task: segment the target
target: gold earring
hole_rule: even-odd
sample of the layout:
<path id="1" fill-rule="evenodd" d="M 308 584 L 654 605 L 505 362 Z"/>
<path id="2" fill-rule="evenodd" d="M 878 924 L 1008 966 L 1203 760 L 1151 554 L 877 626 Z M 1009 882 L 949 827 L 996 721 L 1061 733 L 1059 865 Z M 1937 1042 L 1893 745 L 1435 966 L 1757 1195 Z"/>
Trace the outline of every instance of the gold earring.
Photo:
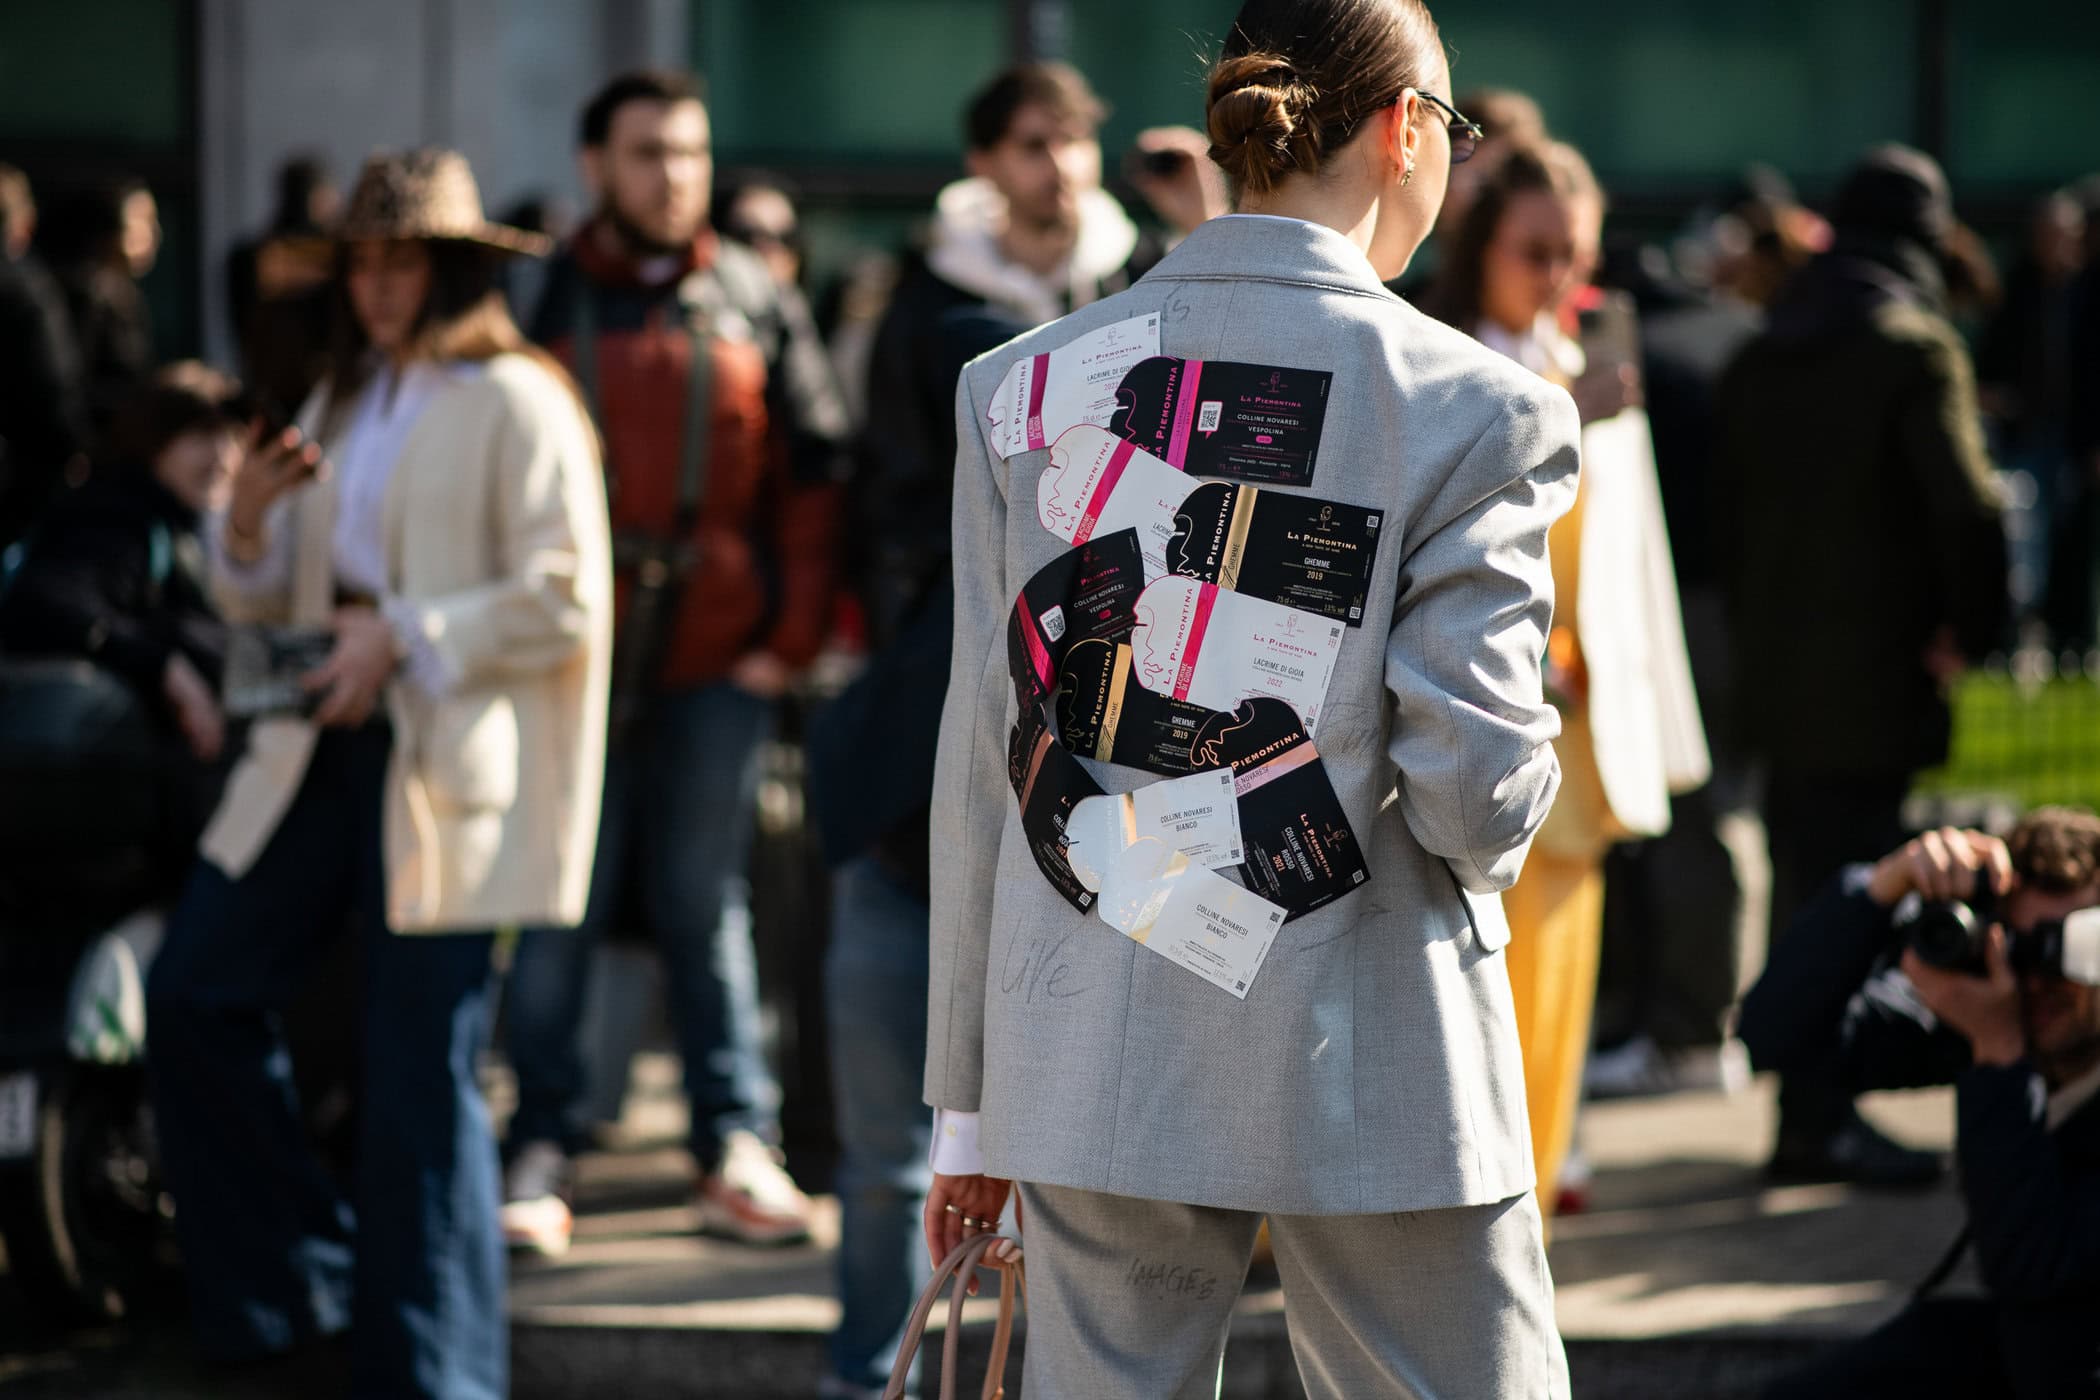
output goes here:
<path id="1" fill-rule="evenodd" d="M 1411 183 L 1414 172 L 1414 166 L 1412 162 L 1409 162 L 1404 169 L 1402 178 L 1400 182 L 1401 186 L 1405 187 Z"/>

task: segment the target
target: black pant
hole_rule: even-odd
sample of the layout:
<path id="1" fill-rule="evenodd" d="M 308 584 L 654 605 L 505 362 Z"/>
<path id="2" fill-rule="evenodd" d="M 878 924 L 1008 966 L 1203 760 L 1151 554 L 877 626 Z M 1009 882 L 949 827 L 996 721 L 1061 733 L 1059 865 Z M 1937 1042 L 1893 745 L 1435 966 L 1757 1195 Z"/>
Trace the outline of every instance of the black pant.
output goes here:
<path id="1" fill-rule="evenodd" d="M 2089 1400 L 2100 1395 L 2100 1348 L 2089 1310 L 2092 1304 L 2000 1304 L 1985 1298 L 1935 1297 L 1917 1303 L 1871 1334 L 1841 1346 L 1767 1387 L 1764 1400 L 2053 1400 Z"/>
<path id="2" fill-rule="evenodd" d="M 1762 807 L 1771 862 L 1770 941 L 1775 948 L 1786 935 L 1796 913 L 1848 864 L 1876 860 L 1894 849 L 1902 837 L 1900 810 L 1912 780 L 1909 774 L 1864 776 L 1818 774 L 1776 767 L 1767 771 Z M 1851 1095 L 1832 1066 L 1801 1069 L 1782 1076 L 1779 1097 L 1781 1139 L 1792 1142 L 1816 1142 L 1832 1134 L 1851 1111 Z"/>

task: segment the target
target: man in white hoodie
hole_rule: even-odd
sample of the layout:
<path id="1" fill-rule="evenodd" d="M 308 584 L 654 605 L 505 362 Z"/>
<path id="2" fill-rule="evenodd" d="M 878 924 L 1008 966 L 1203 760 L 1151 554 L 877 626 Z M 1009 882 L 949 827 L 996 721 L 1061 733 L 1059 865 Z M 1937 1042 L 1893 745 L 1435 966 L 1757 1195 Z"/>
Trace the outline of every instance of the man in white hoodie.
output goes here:
<path id="1" fill-rule="evenodd" d="M 924 253 L 909 260 L 874 342 L 869 367 L 866 422 L 849 509 L 852 566 L 866 604 L 873 658 L 867 676 L 818 722 L 810 747 L 818 817 L 837 878 L 832 946 L 826 970 L 842 1158 L 841 1328 L 833 1335 L 827 1397 L 878 1396 L 927 1265 L 916 1222 L 929 1181 L 929 1113 L 921 1105 L 928 939 L 928 820 L 939 703 L 927 703 L 923 678 L 947 675 L 951 607 L 949 538 L 956 379 L 967 361 L 1018 334 L 1130 285 L 1163 251 L 1101 186 L 1103 105 L 1080 74 L 1063 64 L 1025 64 L 998 75 L 965 109 L 967 177 L 941 191 Z M 1141 186 L 1168 224 L 1201 220 L 1202 141 L 1191 132 L 1145 132 L 1140 150 L 1181 150 L 1177 174 L 1166 158 Z"/>

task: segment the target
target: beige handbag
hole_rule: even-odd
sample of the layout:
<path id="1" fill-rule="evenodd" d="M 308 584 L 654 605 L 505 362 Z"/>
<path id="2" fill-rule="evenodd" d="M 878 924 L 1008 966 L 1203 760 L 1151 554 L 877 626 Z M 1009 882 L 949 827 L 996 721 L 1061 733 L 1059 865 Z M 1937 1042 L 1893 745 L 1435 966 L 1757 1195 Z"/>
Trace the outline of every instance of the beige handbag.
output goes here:
<path id="1" fill-rule="evenodd" d="M 996 1267 L 1002 1275 L 996 1325 L 981 1400 L 1003 1400 L 1004 1374 L 1011 1341 L 1016 1294 L 1025 1299 L 1025 1280 L 1022 1263 L 986 1260 L 988 1252 L 1005 1241 L 1020 1245 L 1006 1236 L 988 1233 L 963 1241 L 939 1266 L 916 1302 L 885 1390 L 883 1400 L 901 1400 L 910 1366 L 943 1286 L 954 1280 L 944 1341 L 939 1400 L 957 1400 L 958 1366 L 963 1306 L 970 1277 L 979 1266 Z"/>

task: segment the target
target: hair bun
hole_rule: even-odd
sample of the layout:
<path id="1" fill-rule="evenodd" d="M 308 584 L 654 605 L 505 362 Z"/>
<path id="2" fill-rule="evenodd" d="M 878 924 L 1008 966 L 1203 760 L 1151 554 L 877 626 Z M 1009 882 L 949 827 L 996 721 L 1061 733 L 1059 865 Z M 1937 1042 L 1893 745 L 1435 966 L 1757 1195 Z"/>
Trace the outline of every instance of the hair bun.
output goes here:
<path id="1" fill-rule="evenodd" d="M 1207 125 L 1212 143 L 1209 154 L 1239 189 L 1252 194 L 1266 193 L 1290 171 L 1317 167 L 1318 129 L 1308 120 L 1317 94 L 1302 80 L 1288 59 L 1272 53 L 1251 53 L 1219 62 L 1210 76 Z"/>

